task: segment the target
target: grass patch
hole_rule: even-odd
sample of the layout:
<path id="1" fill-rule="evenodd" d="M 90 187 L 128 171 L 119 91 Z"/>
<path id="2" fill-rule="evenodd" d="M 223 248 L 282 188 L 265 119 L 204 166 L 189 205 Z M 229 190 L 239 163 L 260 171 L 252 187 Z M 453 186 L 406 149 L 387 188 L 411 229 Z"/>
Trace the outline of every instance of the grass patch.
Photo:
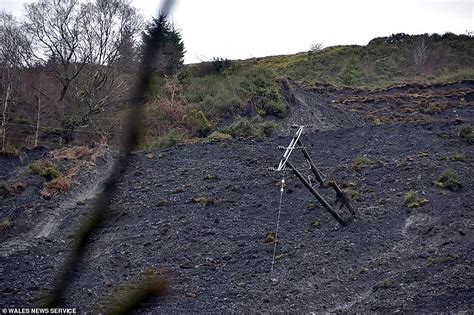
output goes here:
<path id="1" fill-rule="evenodd" d="M 443 264 L 457 260 L 461 257 L 460 256 L 456 254 L 453 254 L 453 255 L 431 258 L 433 257 L 428 258 L 427 262 L 427 266 L 432 266 L 436 265 Z"/>
<path id="2" fill-rule="evenodd" d="M 427 199 L 419 199 L 418 196 L 418 192 L 414 191 L 408 191 L 404 196 L 404 201 L 405 205 L 409 208 L 417 208 L 427 203 L 429 203 L 429 200 Z"/>
<path id="3" fill-rule="evenodd" d="M 415 35 L 399 34 L 372 39 L 367 46 L 348 45 L 328 47 L 310 55 L 299 54 L 288 56 L 279 56 L 263 58 L 258 63 L 267 68 L 273 68 L 278 74 L 286 76 L 292 79 L 312 83 L 321 82 L 340 86 L 344 85 L 359 88 L 375 89 L 414 81 L 430 83 L 452 82 L 464 79 L 473 79 L 474 67 L 466 67 L 466 64 L 473 64 L 473 59 L 468 52 L 474 49 L 472 38 L 466 35 L 456 35 L 448 33 L 444 35 L 433 34 Z M 413 55 L 416 48 L 423 40 L 430 51 L 418 65 Z"/>
<path id="4" fill-rule="evenodd" d="M 214 205 L 216 201 L 215 202 L 215 198 L 208 196 L 197 196 L 192 199 L 192 202 L 195 203 L 205 205 L 207 206 Z"/>
<path id="5" fill-rule="evenodd" d="M 362 155 L 358 155 L 354 160 L 352 164 L 352 169 L 356 170 L 360 170 L 365 167 L 369 166 L 373 163 L 372 162 L 368 157 Z"/>
<path id="6" fill-rule="evenodd" d="M 47 179 L 48 180 L 52 180 L 60 177 L 63 176 L 63 175 L 56 164 L 48 160 L 40 160 L 28 165 L 28 169 L 31 174 L 39 175 Z"/>
<path id="7" fill-rule="evenodd" d="M 395 284 L 394 280 L 388 278 L 386 279 L 385 279 L 376 284 L 374 287 L 375 290 L 380 289 L 385 289 L 390 288 L 395 286 Z"/>
<path id="8" fill-rule="evenodd" d="M 351 276 L 353 280 L 357 280 L 359 277 L 360 276 L 369 272 L 369 269 L 365 267 L 361 267 L 355 270 L 351 273 Z"/>
<path id="9" fill-rule="evenodd" d="M 231 125 L 226 128 L 225 132 L 229 134 L 235 138 L 263 138 L 271 135 L 272 131 L 277 127 L 277 124 L 271 121 L 264 121 L 261 117 L 257 116 L 251 119 L 242 117 L 239 116 Z"/>
<path id="10" fill-rule="evenodd" d="M 0 232 L 3 232 L 9 229 L 12 225 L 12 223 L 10 219 L 8 218 L 6 218 L 0 221 Z"/>
<path id="11" fill-rule="evenodd" d="M 458 133 L 459 136 L 463 142 L 470 145 L 474 143 L 474 134 L 473 129 L 470 124 L 465 124 L 461 126 L 460 127 Z"/>
<path id="12" fill-rule="evenodd" d="M 17 183 L 9 184 L 4 183 L 0 183 L 0 200 L 5 199 L 9 197 L 20 193 L 23 191 L 27 188 L 27 184 L 22 182 Z"/>
<path id="13" fill-rule="evenodd" d="M 463 162 L 467 159 L 466 158 L 465 154 L 461 153 L 456 153 L 452 154 L 449 158 L 449 160 L 454 161 L 458 161 Z"/>
<path id="14" fill-rule="evenodd" d="M 264 243 L 274 243 L 276 240 L 276 233 L 274 231 L 270 231 L 265 234 L 265 238 Z"/>
<path id="15" fill-rule="evenodd" d="M 452 169 L 447 169 L 442 173 L 438 179 L 433 182 L 436 187 L 453 191 L 457 191 L 461 189 L 462 185 L 462 184 L 456 171 Z"/>
<path id="16" fill-rule="evenodd" d="M 232 139 L 232 136 L 229 134 L 222 132 L 216 131 L 212 133 L 206 138 L 211 142 L 218 142 L 227 141 Z"/>
<path id="17" fill-rule="evenodd" d="M 173 128 L 175 129 L 171 129 L 160 136 L 145 146 L 149 147 L 153 147 L 158 148 L 169 147 L 186 142 L 189 138 L 189 136 L 187 132 L 181 129 L 179 129 Z"/>
<path id="18" fill-rule="evenodd" d="M 213 174 L 209 174 L 209 173 L 205 175 L 203 179 L 204 180 L 216 180 L 219 178 L 215 175 Z"/>

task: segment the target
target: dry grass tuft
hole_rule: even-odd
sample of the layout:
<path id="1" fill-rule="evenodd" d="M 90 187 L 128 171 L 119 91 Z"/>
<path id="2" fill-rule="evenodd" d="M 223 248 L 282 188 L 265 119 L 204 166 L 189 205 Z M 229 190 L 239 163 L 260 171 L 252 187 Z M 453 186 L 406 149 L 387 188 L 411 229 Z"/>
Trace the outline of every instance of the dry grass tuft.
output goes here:
<path id="1" fill-rule="evenodd" d="M 63 176 L 58 178 L 57 178 L 48 182 L 44 184 L 43 188 L 40 193 L 43 198 L 48 200 L 52 198 L 54 196 L 64 192 L 68 191 L 71 185 L 71 178 L 68 176 Z"/>
<path id="2" fill-rule="evenodd" d="M 94 163 L 98 157 L 102 155 L 106 150 L 108 146 L 106 143 L 101 141 L 101 143 L 97 146 L 90 147 L 86 146 L 76 146 L 65 148 L 60 149 L 52 151 L 51 153 L 54 159 L 59 160 L 69 160 L 74 161 L 78 160 L 87 161 Z"/>
<path id="3" fill-rule="evenodd" d="M 8 218 L 4 218 L 6 219 L 0 220 L 0 233 L 5 231 L 11 227 L 12 225 L 12 223 L 10 219 Z"/>

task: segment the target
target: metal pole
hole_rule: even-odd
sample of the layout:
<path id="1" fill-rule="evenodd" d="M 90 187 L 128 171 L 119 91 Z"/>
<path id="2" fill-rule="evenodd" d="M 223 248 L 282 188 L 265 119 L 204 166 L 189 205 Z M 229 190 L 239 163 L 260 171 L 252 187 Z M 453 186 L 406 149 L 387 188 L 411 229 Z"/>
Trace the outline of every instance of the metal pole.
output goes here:
<path id="1" fill-rule="evenodd" d="M 314 188 L 294 166 L 288 161 L 286 163 L 288 166 L 306 187 L 327 210 L 342 226 L 346 226 L 347 225 L 345 221 L 339 216 L 327 202 Z"/>

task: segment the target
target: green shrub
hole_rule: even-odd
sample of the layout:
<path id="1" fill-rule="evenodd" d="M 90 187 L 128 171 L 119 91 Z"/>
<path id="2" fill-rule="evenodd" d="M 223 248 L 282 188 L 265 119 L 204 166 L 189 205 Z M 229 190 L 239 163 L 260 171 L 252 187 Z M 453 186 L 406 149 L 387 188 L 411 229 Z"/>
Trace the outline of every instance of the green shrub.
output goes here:
<path id="1" fill-rule="evenodd" d="M 199 196 L 192 198 L 191 202 L 198 204 L 202 204 L 207 206 L 214 205 L 216 201 L 214 197 L 208 196 Z"/>
<path id="2" fill-rule="evenodd" d="M 463 124 L 459 129 L 459 136 L 462 138 L 473 132 L 473 131 L 472 127 L 468 124 Z"/>
<path id="3" fill-rule="evenodd" d="M 269 71 L 251 71 L 246 74 L 246 80 L 242 81 L 242 86 L 246 93 L 248 95 L 252 97 L 257 106 L 257 110 L 262 110 L 264 115 L 278 115 L 280 116 L 286 112 L 286 105 L 282 96 L 280 88 L 275 81 Z"/>
<path id="4" fill-rule="evenodd" d="M 391 279 L 388 279 L 388 278 L 381 281 L 375 285 L 374 289 L 384 289 L 388 288 L 393 287 L 395 286 L 395 282 Z"/>
<path id="5" fill-rule="evenodd" d="M 276 123 L 269 121 L 264 121 L 261 117 L 257 116 L 251 119 L 245 118 L 239 116 L 228 128 L 227 126 L 226 132 L 236 138 L 242 137 L 247 138 L 262 138 L 266 136 L 270 136 L 273 130 L 277 127 Z"/>
<path id="6" fill-rule="evenodd" d="M 455 153 L 448 158 L 452 161 L 458 161 L 462 162 L 465 161 L 466 158 L 465 154 L 461 153 Z"/>
<path id="7" fill-rule="evenodd" d="M 58 169 L 57 165 L 50 161 L 46 160 L 40 160 L 28 165 L 28 169 L 31 174 L 39 175 L 47 179 L 48 180 L 52 180 L 60 177 L 63 176 L 63 175 L 59 169 Z"/>
<path id="8" fill-rule="evenodd" d="M 23 182 L 18 182 L 16 183 L 8 184 L 4 183 L 0 183 L 0 200 L 5 199 L 13 195 L 19 194 L 27 188 L 27 184 Z"/>
<path id="9" fill-rule="evenodd" d="M 439 188 L 448 189 L 452 191 L 457 191 L 461 189 L 462 185 L 459 179 L 458 175 L 456 171 L 452 169 L 446 169 L 436 181 L 434 181 L 434 185 Z"/>
<path id="10" fill-rule="evenodd" d="M 372 163 L 370 159 L 367 157 L 362 155 L 358 155 L 354 160 L 352 164 L 352 168 L 356 170 L 359 170 L 370 165 Z"/>
<path id="11" fill-rule="evenodd" d="M 226 70 L 232 68 L 233 64 L 234 63 L 230 60 L 226 58 L 213 58 L 212 62 L 211 63 L 211 68 L 213 73 L 222 73 Z"/>
<path id="12" fill-rule="evenodd" d="M 361 79 L 363 77 L 363 73 L 360 67 L 359 61 L 355 60 L 357 59 L 352 58 L 346 63 L 342 69 L 340 74 L 340 78 L 344 84 L 349 86 L 357 84 Z"/>
<path id="13" fill-rule="evenodd" d="M 10 219 L 8 218 L 4 218 L 6 219 L 0 220 L 0 232 L 6 231 L 8 229 L 12 226 L 12 223 Z"/>
<path id="14" fill-rule="evenodd" d="M 404 197 L 404 201 L 405 205 L 409 208 L 417 208 L 429 202 L 429 200 L 427 199 L 418 199 L 418 193 L 415 191 L 410 191 L 406 193 Z"/>
<path id="15" fill-rule="evenodd" d="M 404 201 L 407 206 L 411 204 L 417 200 L 418 198 L 418 193 L 415 191 L 410 191 L 406 193 L 404 197 Z"/>
<path id="16" fill-rule="evenodd" d="M 184 131 L 180 129 L 172 129 L 167 132 L 156 139 L 156 140 L 152 141 L 150 146 L 159 148 L 162 147 L 168 147 L 183 143 L 188 139 L 189 139 L 189 135 Z"/>
<path id="17" fill-rule="evenodd" d="M 212 142 L 218 142 L 230 140 L 232 139 L 232 136 L 229 134 L 217 131 L 215 131 L 208 136 L 207 139 Z"/>
<path id="18" fill-rule="evenodd" d="M 196 109 L 192 109 L 190 112 L 183 117 L 184 121 L 189 125 L 194 135 L 195 134 L 196 134 L 200 137 L 204 137 L 208 135 L 212 128 L 212 125 L 206 117 L 203 112 Z"/>
<path id="19" fill-rule="evenodd" d="M 463 124 L 459 129 L 459 136 L 465 143 L 469 144 L 473 144 L 474 142 L 474 135 L 473 128 L 468 124 Z"/>
<path id="20" fill-rule="evenodd" d="M 456 254 L 453 254 L 455 255 L 451 255 L 442 257 L 431 258 L 433 257 L 428 258 L 427 265 L 428 266 L 432 266 L 440 264 L 443 264 L 454 261 L 460 258 L 460 256 Z"/>

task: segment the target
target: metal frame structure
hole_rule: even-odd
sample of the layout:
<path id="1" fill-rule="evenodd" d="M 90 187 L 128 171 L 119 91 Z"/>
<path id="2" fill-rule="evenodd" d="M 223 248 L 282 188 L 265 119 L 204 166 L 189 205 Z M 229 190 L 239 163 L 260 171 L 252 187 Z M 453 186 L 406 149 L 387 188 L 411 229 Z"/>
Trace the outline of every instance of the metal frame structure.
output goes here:
<path id="1" fill-rule="evenodd" d="M 342 218 L 338 213 L 324 198 L 311 183 L 310 177 L 306 178 L 289 160 L 292 153 L 295 149 L 300 149 L 307 163 L 308 163 L 315 180 L 319 183 L 320 188 L 333 188 L 336 194 L 335 206 L 340 205 L 339 210 L 344 206 L 348 209 L 350 213 L 354 215 L 358 214 L 350 199 L 341 189 L 335 180 L 325 181 L 322 172 L 317 168 L 306 149 L 301 140 L 304 128 L 312 126 L 298 125 L 292 125 L 293 128 L 298 128 L 290 143 L 287 147 L 280 146 L 279 149 L 285 150 L 277 168 L 270 168 L 271 171 L 281 172 L 282 171 L 292 171 L 295 175 L 333 217 L 343 226 L 347 226 L 347 221 Z"/>

